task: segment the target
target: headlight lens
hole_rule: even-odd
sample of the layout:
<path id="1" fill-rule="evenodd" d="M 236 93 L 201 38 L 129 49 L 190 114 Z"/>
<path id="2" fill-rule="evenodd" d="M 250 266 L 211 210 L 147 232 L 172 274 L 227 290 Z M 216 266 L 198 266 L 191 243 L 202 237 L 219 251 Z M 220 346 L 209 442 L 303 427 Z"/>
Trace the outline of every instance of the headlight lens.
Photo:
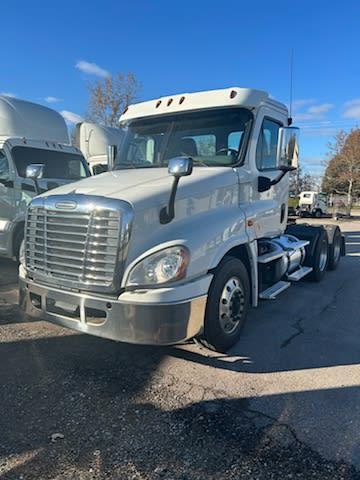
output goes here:
<path id="1" fill-rule="evenodd" d="M 177 246 L 175 247 L 170 247 L 153 254 L 139 262 L 131 271 L 127 282 L 127 286 L 142 286 L 163 284 L 181 279 L 185 276 L 187 266 L 189 262 L 189 252 L 187 248 L 183 246 Z"/>

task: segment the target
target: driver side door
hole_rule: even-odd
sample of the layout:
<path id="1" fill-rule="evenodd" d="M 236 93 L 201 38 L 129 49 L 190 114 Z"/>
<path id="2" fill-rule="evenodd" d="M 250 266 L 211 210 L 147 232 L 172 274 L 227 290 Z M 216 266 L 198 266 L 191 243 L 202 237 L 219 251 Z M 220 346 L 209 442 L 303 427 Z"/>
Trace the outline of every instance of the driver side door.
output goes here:
<path id="1" fill-rule="evenodd" d="M 260 176 L 265 177 L 271 180 L 276 180 L 280 175 L 277 152 L 278 152 L 279 133 L 280 129 L 286 121 L 286 117 L 281 113 L 275 110 L 265 107 L 258 112 L 253 137 L 249 152 L 249 164 L 252 180 L 248 198 L 247 213 L 248 220 L 250 220 L 251 226 L 248 230 L 249 235 L 253 238 L 273 237 L 280 234 L 285 230 L 287 217 L 288 191 L 288 179 L 289 175 L 285 175 L 277 184 L 273 185 L 270 189 L 263 192 L 259 192 L 258 183 Z"/>

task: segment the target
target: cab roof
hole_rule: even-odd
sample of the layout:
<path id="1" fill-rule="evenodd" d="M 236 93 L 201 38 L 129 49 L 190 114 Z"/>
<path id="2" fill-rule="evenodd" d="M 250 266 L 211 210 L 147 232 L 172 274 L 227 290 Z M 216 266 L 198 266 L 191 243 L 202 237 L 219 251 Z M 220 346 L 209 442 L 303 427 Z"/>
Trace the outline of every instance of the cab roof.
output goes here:
<path id="1" fill-rule="evenodd" d="M 224 89 L 212 90 L 193 93 L 186 93 L 168 96 L 148 101 L 130 105 L 120 118 L 120 124 L 132 119 L 158 115 L 168 114 L 201 109 L 227 107 L 241 106 L 249 108 L 257 108 L 262 104 L 266 103 L 287 113 L 286 106 L 270 98 L 268 93 L 262 90 L 234 87 Z"/>
<path id="2" fill-rule="evenodd" d="M 67 127 L 64 118 L 57 112 L 47 107 L 37 104 L 16 98 L 0 95 L 0 137 L 25 138 L 31 140 L 45 140 L 65 144 L 70 144 Z"/>

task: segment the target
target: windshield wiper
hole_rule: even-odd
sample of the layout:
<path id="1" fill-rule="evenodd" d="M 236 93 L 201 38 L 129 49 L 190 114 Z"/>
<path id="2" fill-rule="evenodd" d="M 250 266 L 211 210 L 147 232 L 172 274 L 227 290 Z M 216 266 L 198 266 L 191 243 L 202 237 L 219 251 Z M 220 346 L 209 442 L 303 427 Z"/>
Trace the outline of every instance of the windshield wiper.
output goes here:
<path id="1" fill-rule="evenodd" d="M 141 164 L 131 163 L 128 163 L 124 164 L 119 164 L 116 166 L 116 170 L 126 169 L 131 168 L 135 169 L 146 168 L 157 168 L 161 167 L 159 165 L 149 164 Z"/>
<path id="2" fill-rule="evenodd" d="M 192 164 L 197 165 L 195 164 L 203 166 L 208 167 L 208 165 L 200 160 L 196 159 L 195 160 L 192 156 L 193 162 L 194 163 Z"/>

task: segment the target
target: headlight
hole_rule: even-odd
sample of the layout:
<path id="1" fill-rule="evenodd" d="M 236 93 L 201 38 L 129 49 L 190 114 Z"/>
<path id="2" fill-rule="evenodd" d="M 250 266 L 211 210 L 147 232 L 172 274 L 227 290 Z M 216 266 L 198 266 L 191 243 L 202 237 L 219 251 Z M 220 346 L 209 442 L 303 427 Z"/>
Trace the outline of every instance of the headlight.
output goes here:
<path id="1" fill-rule="evenodd" d="M 177 246 L 175 247 L 170 247 L 153 254 L 140 261 L 131 271 L 127 282 L 127 286 L 138 286 L 157 285 L 175 281 L 184 278 L 189 260 L 189 252 L 187 248 L 183 246 Z"/>

